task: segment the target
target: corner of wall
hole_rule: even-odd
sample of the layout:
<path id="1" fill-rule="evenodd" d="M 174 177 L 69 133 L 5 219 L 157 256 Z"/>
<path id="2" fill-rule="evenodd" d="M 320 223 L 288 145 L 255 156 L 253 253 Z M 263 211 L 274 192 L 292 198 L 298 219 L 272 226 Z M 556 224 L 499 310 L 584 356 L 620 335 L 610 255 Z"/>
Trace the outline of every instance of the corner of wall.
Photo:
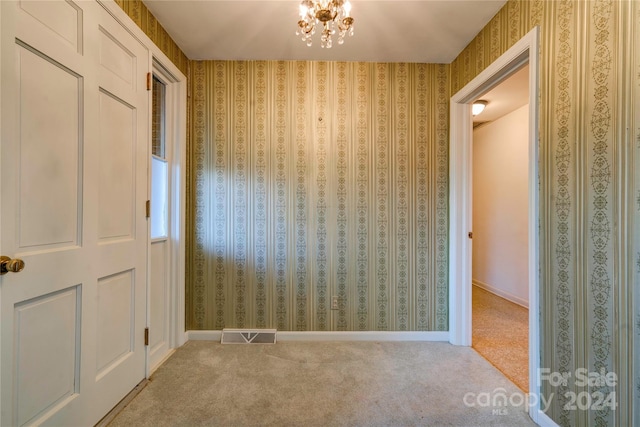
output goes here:
<path id="1" fill-rule="evenodd" d="M 115 0 L 115 3 L 119 5 L 144 33 L 151 39 L 185 76 L 188 76 L 189 60 L 182 50 L 178 46 L 141 0 Z"/>

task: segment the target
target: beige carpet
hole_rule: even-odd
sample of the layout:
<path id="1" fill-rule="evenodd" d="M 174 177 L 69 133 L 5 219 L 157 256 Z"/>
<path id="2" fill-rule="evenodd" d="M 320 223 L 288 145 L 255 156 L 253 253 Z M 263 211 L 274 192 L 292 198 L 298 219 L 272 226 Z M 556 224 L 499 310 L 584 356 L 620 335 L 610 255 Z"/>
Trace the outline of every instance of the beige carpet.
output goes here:
<path id="1" fill-rule="evenodd" d="M 472 304 L 472 347 L 524 391 L 528 391 L 528 310 L 478 287 L 473 285 Z"/>
<path id="2" fill-rule="evenodd" d="M 480 393 L 490 396 L 497 391 L 509 396 L 522 394 L 512 383 L 471 348 L 431 342 L 288 342 L 271 345 L 222 345 L 214 342 L 190 341 L 175 352 L 169 360 L 157 370 L 148 384 L 112 422 L 110 426 L 413 426 L 533 426 L 524 406 L 494 407 L 477 398 Z"/>

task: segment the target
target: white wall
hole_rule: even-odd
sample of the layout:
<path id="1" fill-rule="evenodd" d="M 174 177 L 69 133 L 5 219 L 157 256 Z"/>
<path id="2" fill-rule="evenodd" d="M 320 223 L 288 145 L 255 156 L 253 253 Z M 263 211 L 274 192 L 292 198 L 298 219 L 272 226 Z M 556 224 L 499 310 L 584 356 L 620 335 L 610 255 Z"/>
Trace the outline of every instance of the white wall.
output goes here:
<path id="1" fill-rule="evenodd" d="M 528 104 L 495 121 L 479 127 L 473 132 L 473 262 L 472 277 L 475 284 L 521 305 L 528 306 L 528 140 Z"/>

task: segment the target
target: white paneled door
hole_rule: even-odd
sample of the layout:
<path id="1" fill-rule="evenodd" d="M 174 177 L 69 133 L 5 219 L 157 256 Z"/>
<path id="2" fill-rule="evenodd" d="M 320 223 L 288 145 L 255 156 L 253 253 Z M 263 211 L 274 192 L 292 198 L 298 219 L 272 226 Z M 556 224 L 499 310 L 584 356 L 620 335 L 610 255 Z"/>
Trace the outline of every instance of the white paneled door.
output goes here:
<path id="1" fill-rule="evenodd" d="M 113 19 L 96 1 L 0 1 L 1 53 L 0 254 L 7 257 L 4 267 L 10 271 L 0 277 L 0 424 L 9 426 L 36 425 L 93 425 L 144 378 L 148 228 L 145 212 L 148 177 L 148 101 L 146 82 L 150 62 L 148 50 Z"/>

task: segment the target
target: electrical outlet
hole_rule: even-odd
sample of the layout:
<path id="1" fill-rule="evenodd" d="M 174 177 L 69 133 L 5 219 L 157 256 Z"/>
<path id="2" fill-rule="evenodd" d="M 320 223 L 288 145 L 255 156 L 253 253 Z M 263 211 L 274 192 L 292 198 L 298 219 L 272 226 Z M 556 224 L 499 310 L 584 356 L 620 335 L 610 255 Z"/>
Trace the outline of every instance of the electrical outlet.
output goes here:
<path id="1" fill-rule="evenodd" d="M 332 296 L 331 307 L 332 310 L 338 310 L 338 296 Z"/>

